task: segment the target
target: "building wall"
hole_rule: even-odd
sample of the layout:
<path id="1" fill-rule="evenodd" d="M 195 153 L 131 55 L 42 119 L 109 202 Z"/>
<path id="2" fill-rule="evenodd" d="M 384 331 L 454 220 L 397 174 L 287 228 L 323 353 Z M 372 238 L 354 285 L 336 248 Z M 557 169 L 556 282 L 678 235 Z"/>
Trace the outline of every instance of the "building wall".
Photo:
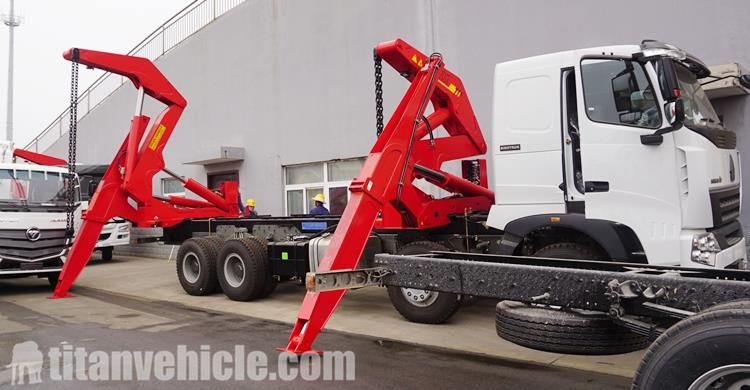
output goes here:
<path id="1" fill-rule="evenodd" d="M 217 154 L 219 146 L 243 146 L 246 151 L 244 162 L 212 167 L 208 171 L 240 170 L 241 193 L 256 198 L 261 213 L 282 214 L 283 165 L 364 156 L 375 140 L 372 48 L 376 43 L 400 37 L 425 52 L 441 51 L 449 68 L 462 77 L 487 140 L 490 136 L 493 64 L 500 62 L 549 52 L 603 45 L 637 43 L 646 38 L 670 42 L 686 49 L 710 64 L 738 62 L 750 68 L 750 26 L 744 19 L 749 4 L 744 0 L 713 2 L 682 0 L 612 2 L 593 0 L 571 2 L 491 0 L 315 0 L 249 0 L 179 45 L 157 61 L 157 65 L 188 100 L 188 106 L 164 154 L 170 169 L 205 182 L 207 170 L 201 166 L 183 164 L 209 153 Z M 135 99 L 133 87 L 127 84 L 79 122 L 79 161 L 86 163 L 108 163 L 127 130 Z M 750 156 L 750 139 L 745 128 L 750 119 L 746 97 L 734 97 L 714 102 L 730 128 L 737 130 L 740 149 Z M 384 66 L 385 112 L 391 112 L 408 85 L 389 66 Z M 47 152 L 65 157 L 67 140 L 61 139 Z M 744 225 L 750 228 L 750 211 L 747 206 L 741 218 Z M 743 159 L 743 170 L 750 176 L 750 158 Z M 157 104 L 150 102 L 145 110 L 155 115 Z"/>

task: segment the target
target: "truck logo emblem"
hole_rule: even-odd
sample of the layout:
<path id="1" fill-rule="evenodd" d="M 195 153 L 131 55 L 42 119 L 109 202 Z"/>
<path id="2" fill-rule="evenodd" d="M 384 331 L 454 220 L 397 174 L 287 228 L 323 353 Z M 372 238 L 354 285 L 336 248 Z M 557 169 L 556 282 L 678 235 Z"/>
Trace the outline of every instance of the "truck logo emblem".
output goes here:
<path id="1" fill-rule="evenodd" d="M 499 146 L 499 150 L 500 152 L 511 151 L 517 151 L 521 149 L 521 148 L 520 144 L 511 144 L 507 145 L 501 145 Z"/>
<path id="2" fill-rule="evenodd" d="M 26 230 L 26 236 L 29 241 L 36 241 L 40 239 L 41 237 L 41 231 L 36 227 L 32 227 Z"/>
<path id="3" fill-rule="evenodd" d="M 730 182 L 733 182 L 735 179 L 736 172 L 735 171 L 735 165 L 732 157 L 730 154 L 729 159 L 729 163 L 730 161 L 729 168 Z"/>

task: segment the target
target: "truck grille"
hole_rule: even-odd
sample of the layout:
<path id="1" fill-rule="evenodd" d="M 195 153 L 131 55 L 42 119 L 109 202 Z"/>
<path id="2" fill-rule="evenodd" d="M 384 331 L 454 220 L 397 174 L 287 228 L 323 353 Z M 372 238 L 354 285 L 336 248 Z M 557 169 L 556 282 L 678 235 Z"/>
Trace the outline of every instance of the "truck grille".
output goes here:
<path id="1" fill-rule="evenodd" d="M 692 129 L 706 138 L 716 146 L 721 149 L 734 149 L 736 146 L 736 133 L 729 130 L 696 128 Z"/>
<path id="2" fill-rule="evenodd" d="M 710 191 L 710 197 L 712 212 L 714 226 L 721 226 L 728 222 L 735 220 L 740 214 L 740 191 L 738 186 L 732 188 L 714 191 Z"/>
<path id="3" fill-rule="evenodd" d="M 13 258 L 31 261 L 59 254 L 67 247 L 66 242 L 67 241 L 64 228 L 55 230 L 42 230 L 38 241 L 32 241 L 27 238 L 26 230 L 0 230 L 0 258 Z"/>
<path id="4" fill-rule="evenodd" d="M 717 240 L 721 249 L 725 249 L 735 245 L 739 242 L 744 238 L 744 234 L 741 225 L 738 220 L 727 224 L 723 226 L 708 230 L 713 233 Z"/>

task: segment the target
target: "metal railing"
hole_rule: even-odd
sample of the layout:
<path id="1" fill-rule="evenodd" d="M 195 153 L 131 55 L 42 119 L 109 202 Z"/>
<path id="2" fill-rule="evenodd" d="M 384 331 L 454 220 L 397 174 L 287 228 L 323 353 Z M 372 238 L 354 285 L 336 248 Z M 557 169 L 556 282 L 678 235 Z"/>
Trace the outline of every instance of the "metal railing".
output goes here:
<path id="1" fill-rule="evenodd" d="M 153 61 L 162 56 L 181 42 L 245 0 L 195 0 L 185 7 L 156 29 L 126 54 L 133 56 L 145 57 Z M 89 113 L 127 81 L 125 77 L 107 72 L 96 80 L 85 90 L 81 93 L 78 99 L 78 118 L 82 118 Z M 69 106 L 59 115 L 40 133 L 26 145 L 25 149 L 41 153 L 69 132 Z"/>

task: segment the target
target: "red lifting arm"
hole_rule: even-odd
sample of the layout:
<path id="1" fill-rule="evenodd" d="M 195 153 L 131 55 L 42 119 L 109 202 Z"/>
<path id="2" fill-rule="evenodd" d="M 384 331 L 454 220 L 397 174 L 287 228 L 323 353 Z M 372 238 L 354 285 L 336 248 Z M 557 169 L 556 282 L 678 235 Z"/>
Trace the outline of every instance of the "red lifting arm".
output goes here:
<path id="1" fill-rule="evenodd" d="M 136 114 L 132 118 L 129 132 L 111 163 L 91 200 L 82 225 L 76 236 L 61 273 L 52 298 L 64 297 L 88 261 L 104 224 L 115 216 L 129 220 L 137 226 L 172 226 L 188 218 L 239 216 L 237 182 L 223 182 L 220 196 L 191 179 L 185 180 L 164 169 L 163 151 L 187 102 L 150 60 L 143 58 L 72 48 L 63 54 L 65 59 L 128 77 L 139 91 Z M 152 185 L 154 175 L 162 170 L 179 179 L 185 187 L 202 197 L 205 201 L 154 198 Z M 141 114 L 144 93 L 167 105 L 156 119 L 148 132 L 145 131 L 151 118 Z"/>
<path id="2" fill-rule="evenodd" d="M 24 149 L 15 148 L 13 152 L 14 157 L 18 157 L 36 164 L 42 165 L 53 166 L 66 166 L 67 164 L 66 160 L 44 154 L 32 152 Z"/>
<path id="3" fill-rule="evenodd" d="M 400 39 L 378 45 L 375 49 L 377 55 L 390 64 L 412 83 L 370 153 L 358 177 L 350 184 L 351 197 L 323 259 L 318 267 L 320 271 L 355 269 L 373 227 L 377 222 L 379 227 L 401 229 L 423 229 L 447 225 L 451 214 L 462 214 L 466 211 L 488 211 L 494 200 L 494 193 L 487 188 L 441 170 L 442 162 L 485 154 L 486 145 L 461 80 L 445 68 L 441 55 L 426 56 Z M 308 292 L 303 302 L 287 346 L 284 350 L 296 353 L 309 352 L 315 339 L 344 295 L 344 290 L 320 292 Z M 435 199 L 411 184 L 416 178 L 423 178 L 455 195 L 444 199 Z M 440 125 L 450 134 L 446 137 L 431 139 L 426 137 Z M 430 102 L 434 111 L 425 117 L 425 112 Z"/>

